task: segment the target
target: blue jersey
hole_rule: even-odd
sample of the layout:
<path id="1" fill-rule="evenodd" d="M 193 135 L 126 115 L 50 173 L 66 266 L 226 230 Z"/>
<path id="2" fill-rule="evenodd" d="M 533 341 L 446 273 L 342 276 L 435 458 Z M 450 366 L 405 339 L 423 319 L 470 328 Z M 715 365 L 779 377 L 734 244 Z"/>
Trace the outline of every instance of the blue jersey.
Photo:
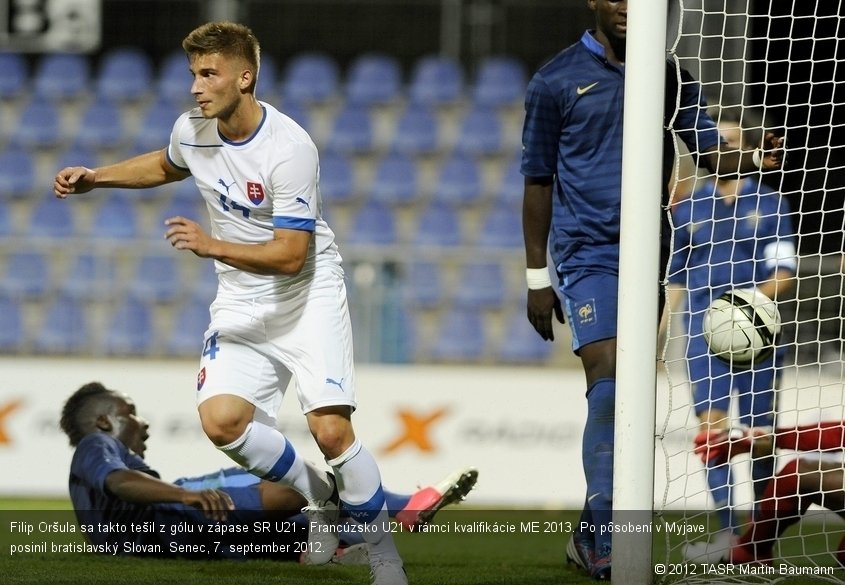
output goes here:
<path id="1" fill-rule="evenodd" d="M 685 286 L 689 292 L 688 305 L 691 315 L 701 315 L 712 301 L 729 289 L 754 287 L 770 278 L 778 268 L 795 272 L 796 267 L 794 234 L 787 200 L 765 186 L 749 178 L 744 178 L 736 198 L 731 204 L 715 193 L 715 185 L 711 180 L 676 205 L 673 214 L 675 226 L 672 260 L 669 273 L 669 281 Z"/>
<path id="2" fill-rule="evenodd" d="M 586 267 L 602 267 L 614 273 L 618 272 L 620 217 L 624 82 L 624 68 L 607 62 L 604 48 L 588 30 L 579 42 L 564 50 L 538 70 L 530 82 L 526 93 L 521 174 L 530 177 L 555 177 L 550 249 L 552 258 L 560 272 Z M 674 118 L 673 127 L 692 153 L 698 153 L 718 145 L 720 138 L 714 122 L 706 113 L 699 85 L 683 70 L 679 86 L 674 64 L 666 63 L 665 126 Z M 664 186 L 668 184 L 674 150 L 670 140 L 664 140 L 663 157 Z M 664 243 L 668 243 L 668 229 L 663 229 Z M 668 193 L 664 190 L 664 201 L 668 201 Z"/>

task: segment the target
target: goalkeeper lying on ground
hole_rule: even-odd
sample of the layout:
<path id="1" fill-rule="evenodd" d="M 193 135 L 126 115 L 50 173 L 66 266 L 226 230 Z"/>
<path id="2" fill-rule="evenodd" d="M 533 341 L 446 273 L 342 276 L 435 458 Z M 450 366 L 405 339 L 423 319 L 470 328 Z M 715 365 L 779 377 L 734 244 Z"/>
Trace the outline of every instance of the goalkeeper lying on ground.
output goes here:
<path id="1" fill-rule="evenodd" d="M 845 460 L 842 453 L 845 448 L 845 421 L 824 421 L 817 423 L 788 428 L 765 429 L 755 428 L 725 431 L 703 431 L 695 438 L 696 452 L 704 462 L 722 463 L 741 453 L 752 453 L 755 457 L 770 454 L 776 449 L 799 451 L 798 457 L 788 463 L 769 481 L 762 498 L 757 504 L 750 526 L 735 541 L 724 561 L 735 563 L 767 563 L 771 561 L 773 548 L 779 536 L 790 526 L 798 522 L 812 503 L 833 511 L 845 519 Z M 845 537 L 842 538 L 835 554 L 840 563 L 845 565 Z"/>
<path id="2" fill-rule="evenodd" d="M 307 542 L 308 524 L 300 509 L 307 504 L 299 493 L 282 484 L 262 480 L 240 468 L 226 469 L 199 477 L 166 482 L 144 461 L 149 425 L 137 412 L 130 396 L 105 388 L 100 382 L 90 382 L 79 389 L 65 402 L 59 423 L 75 449 L 71 464 L 69 487 L 72 503 L 79 523 L 90 542 L 103 552 L 114 554 L 154 554 L 202 558 L 273 558 L 279 560 L 298 560 Z M 389 513 L 405 531 L 429 523 L 436 512 L 444 506 L 462 501 L 477 481 L 477 471 L 471 467 L 451 474 L 441 482 L 408 495 L 385 492 Z M 342 546 L 335 554 L 335 562 L 367 564 L 366 548 L 355 521 L 338 524 Z"/>

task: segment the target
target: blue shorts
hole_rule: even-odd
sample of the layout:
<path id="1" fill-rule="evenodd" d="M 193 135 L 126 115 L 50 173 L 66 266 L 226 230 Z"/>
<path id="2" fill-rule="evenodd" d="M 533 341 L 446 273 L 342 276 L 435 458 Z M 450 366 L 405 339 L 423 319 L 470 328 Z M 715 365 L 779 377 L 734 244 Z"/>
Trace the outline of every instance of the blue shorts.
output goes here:
<path id="1" fill-rule="evenodd" d="M 564 310 L 572 332 L 572 349 L 577 354 L 582 347 L 590 343 L 617 337 L 618 287 L 618 275 L 594 271 L 580 270 L 575 272 L 563 274 L 559 289 L 564 299 Z"/>

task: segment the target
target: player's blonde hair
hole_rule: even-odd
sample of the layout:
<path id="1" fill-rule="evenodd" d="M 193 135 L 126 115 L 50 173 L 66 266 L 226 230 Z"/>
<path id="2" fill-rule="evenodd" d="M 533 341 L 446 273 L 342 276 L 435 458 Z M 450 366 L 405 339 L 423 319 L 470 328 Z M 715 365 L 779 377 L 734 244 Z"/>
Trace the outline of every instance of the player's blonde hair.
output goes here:
<path id="1" fill-rule="evenodd" d="M 220 54 L 227 57 L 241 59 L 250 65 L 254 73 L 253 82 L 249 90 L 254 92 L 260 66 L 260 44 L 251 29 L 244 25 L 231 22 L 210 22 L 200 26 L 187 35 L 182 42 L 182 48 L 190 58 L 193 55 Z"/>

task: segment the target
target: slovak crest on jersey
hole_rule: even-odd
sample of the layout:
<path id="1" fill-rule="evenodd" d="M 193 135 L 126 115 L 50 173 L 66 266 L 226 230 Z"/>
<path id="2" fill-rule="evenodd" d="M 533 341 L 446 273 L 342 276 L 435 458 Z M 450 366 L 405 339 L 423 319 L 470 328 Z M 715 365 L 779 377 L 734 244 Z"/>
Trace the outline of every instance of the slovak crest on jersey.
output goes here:
<path id="1" fill-rule="evenodd" d="M 248 197 L 253 204 L 258 205 L 264 200 L 265 196 L 263 185 L 260 183 L 251 181 L 247 181 L 246 186 L 246 192 Z"/>

